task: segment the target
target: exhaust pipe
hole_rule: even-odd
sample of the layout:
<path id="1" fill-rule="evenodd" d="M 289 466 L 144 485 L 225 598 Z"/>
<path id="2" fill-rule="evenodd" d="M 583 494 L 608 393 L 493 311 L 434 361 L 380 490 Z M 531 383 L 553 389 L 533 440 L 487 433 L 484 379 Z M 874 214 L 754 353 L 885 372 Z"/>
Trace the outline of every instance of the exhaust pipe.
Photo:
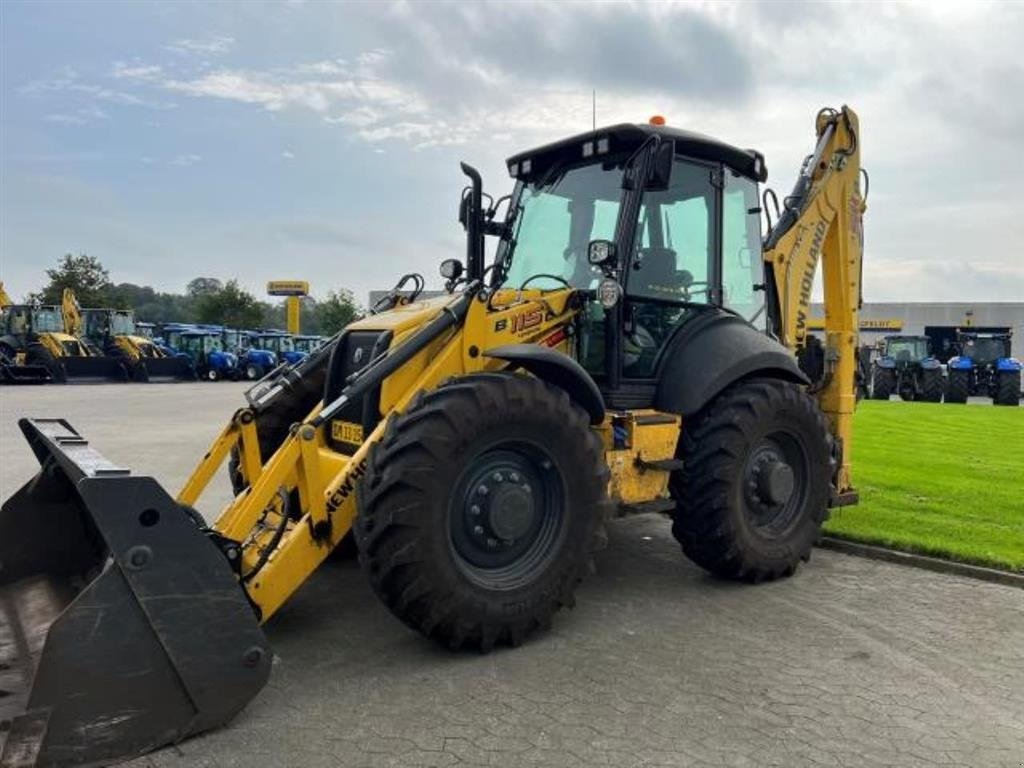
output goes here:
<path id="1" fill-rule="evenodd" d="M 104 765 L 134 757 L 226 723 L 261 690 L 270 675 L 271 651 L 237 577 L 219 546 L 152 477 L 135 477 L 101 457 L 67 422 L 57 419 L 23 419 L 18 422 L 42 468 L 0 508 L 0 767 Z"/>

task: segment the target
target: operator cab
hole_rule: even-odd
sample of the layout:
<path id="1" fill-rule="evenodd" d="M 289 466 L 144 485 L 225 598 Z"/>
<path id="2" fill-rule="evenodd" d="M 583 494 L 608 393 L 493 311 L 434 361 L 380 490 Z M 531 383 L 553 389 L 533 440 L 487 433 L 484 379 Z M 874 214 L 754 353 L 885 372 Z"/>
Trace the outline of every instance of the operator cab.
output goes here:
<path id="1" fill-rule="evenodd" d="M 734 313 L 761 330 L 767 329 L 757 183 L 767 178 L 763 158 L 757 151 L 739 149 L 709 137 L 656 124 L 622 124 L 586 133 L 516 155 L 506 162 L 516 183 L 491 277 L 491 287 L 554 289 L 567 286 L 585 290 L 588 300 L 579 332 L 579 359 L 598 382 L 609 405 L 617 401 L 634 406 L 652 396 L 667 351 L 687 321 L 709 311 Z"/>

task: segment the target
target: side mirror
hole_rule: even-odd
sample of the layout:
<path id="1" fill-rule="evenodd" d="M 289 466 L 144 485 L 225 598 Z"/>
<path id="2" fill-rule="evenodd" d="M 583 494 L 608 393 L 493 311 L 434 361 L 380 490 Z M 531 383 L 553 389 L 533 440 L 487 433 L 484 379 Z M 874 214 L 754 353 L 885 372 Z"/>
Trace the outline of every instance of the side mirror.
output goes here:
<path id="1" fill-rule="evenodd" d="M 440 263 L 440 273 L 441 277 L 449 281 L 456 280 L 461 277 L 464 269 L 462 262 L 456 259 L 446 259 Z"/>
<path id="2" fill-rule="evenodd" d="M 612 266 L 617 262 L 616 246 L 612 241 L 606 240 L 592 240 L 588 246 L 588 261 L 592 266 L 607 267 Z"/>

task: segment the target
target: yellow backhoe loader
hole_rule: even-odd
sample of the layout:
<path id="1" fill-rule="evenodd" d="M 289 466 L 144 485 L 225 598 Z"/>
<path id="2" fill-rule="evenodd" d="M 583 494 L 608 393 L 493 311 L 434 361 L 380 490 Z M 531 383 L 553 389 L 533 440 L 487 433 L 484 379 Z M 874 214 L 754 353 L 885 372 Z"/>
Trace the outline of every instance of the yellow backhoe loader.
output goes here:
<path id="1" fill-rule="evenodd" d="M 36 363 L 26 363 L 24 352 L 18 352 L 15 346 L 4 339 L 0 338 L 0 383 L 7 384 L 39 384 L 51 381 L 50 371 L 43 365 Z M 0 281 L 0 337 L 8 336 L 7 310 L 14 306 L 14 302 L 6 292 L 2 281 Z"/>
<path id="2" fill-rule="evenodd" d="M 45 380 L 60 383 L 77 380 L 108 380 L 124 382 L 129 380 L 129 372 L 120 360 L 106 355 L 80 338 L 81 323 L 73 293 L 65 288 L 61 306 L 49 305 L 18 305 L 11 303 L 3 307 L 3 326 L 0 330 L 0 354 L 19 365 L 27 366 L 34 371 L 44 368 L 47 373 Z M 3 300 L 10 301 L 4 292 Z"/>
<path id="3" fill-rule="evenodd" d="M 515 155 L 507 163 L 516 186 L 510 196 L 490 203 L 473 168 L 458 213 L 467 233 L 467 257 L 441 264 L 447 295 L 420 301 L 421 277 L 407 276 L 376 312 L 352 324 L 301 363 L 256 383 L 175 498 L 150 477 L 136 477 L 103 459 L 71 425 L 60 419 L 21 419 L 20 426 L 43 469 L 5 504 L 0 515 L 0 649 L 2 765 L 106 763 L 133 756 L 225 723 L 264 686 L 273 655 L 260 628 L 351 532 L 371 587 L 401 622 L 451 648 L 517 645 L 569 605 L 612 516 L 641 512 L 665 513 L 685 555 L 712 573 L 753 583 L 788 576 L 809 556 L 829 507 L 856 502 L 849 465 L 861 272 L 863 210 L 857 117 L 846 107 L 817 115 L 815 148 L 763 240 L 758 185 L 768 176 L 761 154 L 655 121 L 606 127 Z M 225 462 L 237 494 L 210 526 L 197 511 L 203 491 Z M 812 281 L 821 261 L 827 309 L 824 344 L 806 343 Z M 485 266 L 485 237 L 496 239 L 495 259 Z"/>
<path id="4" fill-rule="evenodd" d="M 131 310 L 107 308 L 84 308 L 80 310 L 84 335 L 89 344 L 105 355 L 120 360 L 134 382 L 146 382 L 160 380 L 174 380 L 195 381 L 197 377 L 195 368 L 190 358 L 185 355 L 172 355 L 157 346 L 152 339 L 137 334 L 134 314 Z"/>

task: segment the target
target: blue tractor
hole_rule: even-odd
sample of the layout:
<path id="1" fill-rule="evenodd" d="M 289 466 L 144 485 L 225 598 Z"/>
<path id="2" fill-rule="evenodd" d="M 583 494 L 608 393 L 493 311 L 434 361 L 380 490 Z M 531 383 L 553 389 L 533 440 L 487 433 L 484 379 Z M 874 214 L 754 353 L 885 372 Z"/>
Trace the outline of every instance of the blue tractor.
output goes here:
<path id="1" fill-rule="evenodd" d="M 270 350 L 253 346 L 252 339 L 254 332 L 234 329 L 224 328 L 223 333 L 226 348 L 238 355 L 240 370 L 246 379 L 252 381 L 258 380 L 277 367 L 278 359 L 276 353 Z"/>
<path id="2" fill-rule="evenodd" d="M 931 355 L 929 339 L 925 336 L 912 336 L 895 335 L 884 337 L 881 353 L 872 366 L 872 399 L 888 400 L 893 393 L 898 394 L 902 400 L 920 400 L 928 402 L 941 402 L 943 393 L 943 379 L 940 361 Z"/>
<path id="3" fill-rule="evenodd" d="M 965 403 L 968 397 L 974 395 L 992 398 L 995 405 L 1017 406 L 1021 396 L 1021 377 L 1022 363 L 1011 355 L 1011 337 L 1009 333 L 986 333 L 958 331 L 957 338 L 958 355 L 950 358 L 947 364 L 948 376 L 946 403 Z"/>
<path id="4" fill-rule="evenodd" d="M 187 355 L 192 361 L 199 376 L 210 381 L 217 381 L 222 379 L 239 380 L 241 375 L 236 354 L 225 349 L 222 332 L 211 327 L 179 324 L 165 325 L 163 331 L 165 342 L 174 353 Z"/>
<path id="5" fill-rule="evenodd" d="M 280 362 L 293 365 L 305 359 L 309 353 L 296 349 L 295 339 L 291 334 L 277 330 L 262 330 L 251 334 L 250 341 L 253 348 L 274 352 Z"/>

